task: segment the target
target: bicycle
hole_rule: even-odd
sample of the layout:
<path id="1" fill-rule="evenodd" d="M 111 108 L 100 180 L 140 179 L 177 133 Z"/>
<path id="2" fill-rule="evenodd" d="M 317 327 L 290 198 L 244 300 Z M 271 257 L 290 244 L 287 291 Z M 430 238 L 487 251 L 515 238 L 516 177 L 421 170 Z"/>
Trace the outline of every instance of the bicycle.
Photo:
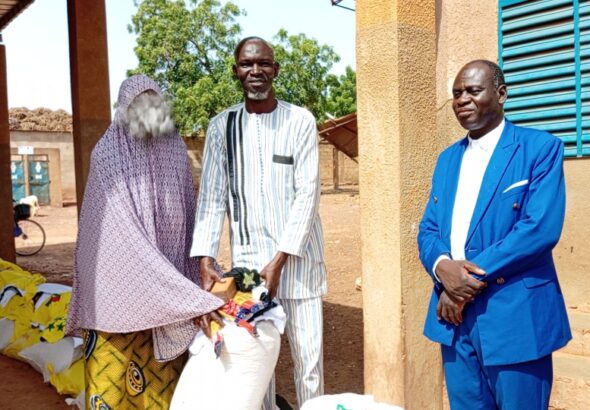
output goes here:
<path id="1" fill-rule="evenodd" d="M 18 204 L 13 207 L 14 211 L 14 231 L 16 254 L 20 256 L 31 256 L 36 254 L 41 251 L 44 246 L 46 239 L 45 231 L 39 223 L 30 219 L 30 205 L 24 204 Z"/>

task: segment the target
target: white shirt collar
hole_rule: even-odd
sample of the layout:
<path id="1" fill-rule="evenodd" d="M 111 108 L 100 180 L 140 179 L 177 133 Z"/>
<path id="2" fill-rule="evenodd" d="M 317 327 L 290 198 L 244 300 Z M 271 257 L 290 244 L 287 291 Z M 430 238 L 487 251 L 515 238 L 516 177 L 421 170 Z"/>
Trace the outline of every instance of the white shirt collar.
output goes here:
<path id="1" fill-rule="evenodd" d="M 492 152 L 495 148 L 501 136 L 505 126 L 505 119 L 503 119 L 501 123 L 495 128 L 486 134 L 481 137 L 477 139 L 473 139 L 468 135 L 469 144 L 469 148 L 473 149 L 478 148 L 486 152 Z"/>

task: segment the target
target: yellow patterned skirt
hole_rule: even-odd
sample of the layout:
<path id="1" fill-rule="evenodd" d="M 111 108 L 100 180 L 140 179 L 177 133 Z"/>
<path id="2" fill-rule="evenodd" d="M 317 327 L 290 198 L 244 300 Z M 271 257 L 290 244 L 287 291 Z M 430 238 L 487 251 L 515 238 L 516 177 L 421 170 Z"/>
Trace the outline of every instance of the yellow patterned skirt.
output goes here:
<path id="1" fill-rule="evenodd" d="M 85 335 L 85 350 L 86 364 L 85 369 L 86 391 L 86 408 L 92 410 L 159 409 L 168 409 L 178 380 L 185 362 L 184 355 L 172 361 L 162 363 L 156 361 L 153 355 L 152 331 L 146 331 L 123 334 L 116 334 L 93 331 L 87 331 Z"/>

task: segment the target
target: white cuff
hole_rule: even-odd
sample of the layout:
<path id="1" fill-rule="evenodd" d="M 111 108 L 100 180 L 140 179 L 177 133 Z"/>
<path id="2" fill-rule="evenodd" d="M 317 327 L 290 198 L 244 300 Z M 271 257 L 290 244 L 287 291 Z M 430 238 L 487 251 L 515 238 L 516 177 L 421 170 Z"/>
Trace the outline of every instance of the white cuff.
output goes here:
<path id="1" fill-rule="evenodd" d="M 441 283 L 441 281 L 438 277 L 436 273 L 436 268 L 438 264 L 441 260 L 451 260 L 451 259 L 448 254 L 441 254 L 436 260 L 434 264 L 432 269 L 433 275 L 435 278 L 437 282 Z"/>

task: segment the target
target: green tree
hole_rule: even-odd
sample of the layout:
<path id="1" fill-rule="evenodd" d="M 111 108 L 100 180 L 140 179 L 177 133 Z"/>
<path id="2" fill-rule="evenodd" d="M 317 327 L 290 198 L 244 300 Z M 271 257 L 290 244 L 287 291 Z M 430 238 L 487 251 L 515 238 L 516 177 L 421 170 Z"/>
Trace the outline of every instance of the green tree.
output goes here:
<path id="1" fill-rule="evenodd" d="M 327 80 L 328 86 L 328 95 L 325 108 L 326 112 L 336 117 L 340 117 L 351 113 L 356 112 L 356 72 L 348 65 L 344 74 L 339 77 L 330 73 Z"/>
<path id="2" fill-rule="evenodd" d="M 228 106 L 237 102 L 241 95 L 232 78 L 231 67 L 233 49 L 237 43 L 241 29 L 235 18 L 245 13 L 232 3 L 222 4 L 216 0 L 145 0 L 135 3 L 138 8 L 128 29 L 138 35 L 135 50 L 139 63 L 137 68 L 128 72 L 129 75 L 144 73 L 151 76 L 160 84 L 167 95 L 173 97 L 176 121 L 181 133 L 185 135 L 201 134 L 206 128 L 210 118 Z"/>
<path id="3" fill-rule="evenodd" d="M 240 39 L 241 29 L 236 19 L 246 13 L 231 2 L 223 3 L 217 0 L 144 0 L 134 2 L 138 8 L 128 29 L 137 35 L 137 44 L 134 50 L 139 62 L 138 67 L 128 71 L 129 75 L 143 73 L 153 77 L 162 87 L 165 93 L 173 99 L 176 122 L 182 135 L 203 135 L 211 118 L 226 108 L 240 101 L 242 94 L 239 84 L 233 77 L 231 68 L 234 62 L 233 51 Z M 309 39 L 303 34 L 291 36 L 284 30 L 280 30 L 272 42 L 275 52 L 275 57 L 282 67 L 275 83 L 277 97 L 309 109 L 319 121 L 325 119 L 329 85 L 329 72 L 335 62 L 339 61 L 339 57 L 331 47 L 319 44 L 315 39 Z"/>
<path id="4" fill-rule="evenodd" d="M 328 80 L 329 72 L 334 64 L 341 59 L 330 46 L 318 44 L 317 40 L 308 38 L 303 34 L 289 36 L 285 30 L 281 29 L 274 39 L 275 60 L 280 63 L 280 72 L 278 77 L 275 81 L 275 88 L 277 97 L 294 104 L 305 107 L 313 113 L 320 122 L 326 119 L 325 111 L 327 99 Z"/>

